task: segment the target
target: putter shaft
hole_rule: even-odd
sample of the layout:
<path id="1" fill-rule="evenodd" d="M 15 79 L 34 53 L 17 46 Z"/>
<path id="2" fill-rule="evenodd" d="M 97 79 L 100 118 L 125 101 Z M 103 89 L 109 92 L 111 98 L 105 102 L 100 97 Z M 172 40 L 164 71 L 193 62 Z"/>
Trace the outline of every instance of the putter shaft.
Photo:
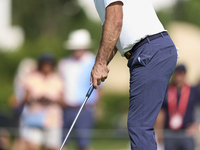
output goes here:
<path id="1" fill-rule="evenodd" d="M 86 95 L 86 97 L 78 112 L 69 130 L 66 136 L 64 141 L 63 142 L 61 148 L 60 146 L 60 150 L 62 150 L 62 149 L 64 146 L 73 128 L 81 112 L 87 101 L 91 94 L 94 89 L 93 84 L 92 84 L 89 89 Z"/>

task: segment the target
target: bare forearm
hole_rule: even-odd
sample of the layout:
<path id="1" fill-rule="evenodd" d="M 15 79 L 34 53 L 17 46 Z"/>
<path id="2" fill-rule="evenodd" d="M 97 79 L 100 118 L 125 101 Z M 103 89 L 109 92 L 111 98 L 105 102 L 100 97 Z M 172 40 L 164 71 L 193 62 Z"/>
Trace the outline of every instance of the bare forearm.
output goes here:
<path id="1" fill-rule="evenodd" d="M 91 72 L 91 77 L 90 82 L 92 85 L 92 82 L 95 89 L 97 88 L 97 85 L 100 85 L 102 81 L 103 82 L 104 82 L 108 75 L 109 70 L 107 66 L 107 64 L 114 56 L 116 52 L 116 50 L 115 46 L 120 35 L 122 26 L 123 11 L 122 10 L 123 3 L 118 1 L 111 4 L 106 8 L 106 17 L 103 28 L 102 37 L 101 43 L 99 49 L 96 59 L 95 63 Z"/>
<path id="2" fill-rule="evenodd" d="M 116 54 L 117 52 L 117 48 L 115 46 L 113 50 L 111 53 L 109 58 L 107 62 L 107 66 Z"/>
<path id="3" fill-rule="evenodd" d="M 99 63 L 103 65 L 106 65 L 109 60 L 114 56 L 112 53 L 114 49 L 116 54 L 116 50 L 115 46 L 119 37 L 120 33 L 121 33 L 122 23 L 122 18 L 123 16 L 122 9 L 119 5 L 119 8 L 112 8 L 114 6 L 108 6 L 111 7 L 111 8 L 107 8 L 106 19 L 106 20 L 103 27 L 103 31 L 102 38 L 98 53 L 96 59 L 96 63 Z M 114 12 L 117 11 L 118 11 L 118 13 Z M 110 57 L 111 55 L 112 57 Z"/>

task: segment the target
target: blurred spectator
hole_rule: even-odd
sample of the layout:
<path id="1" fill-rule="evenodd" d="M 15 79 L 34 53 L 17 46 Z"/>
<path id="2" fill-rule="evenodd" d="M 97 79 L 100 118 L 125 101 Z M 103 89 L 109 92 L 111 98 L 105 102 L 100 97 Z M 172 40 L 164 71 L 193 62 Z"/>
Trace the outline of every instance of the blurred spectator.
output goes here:
<path id="1" fill-rule="evenodd" d="M 36 71 L 37 67 L 37 64 L 35 60 L 30 58 L 26 58 L 22 60 L 19 65 L 17 71 L 14 81 L 14 87 L 15 97 L 18 103 L 19 103 L 24 100 L 25 95 L 24 86 L 24 82 L 29 74 L 35 71 Z"/>
<path id="2" fill-rule="evenodd" d="M 174 71 L 173 82 L 168 88 L 167 91 L 164 101 L 156 122 L 155 127 L 158 131 L 160 128 L 160 132 L 157 132 L 157 141 L 159 146 L 163 141 L 162 140 L 163 133 L 162 132 L 163 126 L 165 130 L 164 133 L 164 149 L 167 150 L 194 150 L 195 146 L 195 143 L 193 138 L 196 133 L 197 133 L 198 129 L 198 125 L 195 123 L 194 118 L 194 110 L 195 104 L 198 100 L 198 96 L 196 94 L 196 88 L 192 87 L 188 84 L 185 82 L 186 72 L 186 67 L 183 65 L 178 65 Z"/>
<path id="3" fill-rule="evenodd" d="M 94 63 L 95 59 L 94 55 L 88 51 L 91 45 L 91 41 L 89 32 L 85 29 L 81 29 L 72 32 L 69 36 L 69 40 L 65 43 L 66 49 L 70 49 L 73 55 L 60 61 L 59 66 L 59 71 L 64 81 L 64 98 L 66 107 L 64 111 L 64 130 L 69 129 L 81 105 L 90 86 L 90 72 Z M 94 91 L 82 111 L 80 116 L 75 125 L 73 130 L 76 136 L 78 144 L 78 150 L 84 150 L 88 149 L 90 142 L 91 129 L 93 128 L 94 124 L 94 110 L 97 103 L 99 99 L 99 90 L 94 90 Z M 63 139 L 66 135 L 66 132 L 64 132 Z"/>
<path id="4" fill-rule="evenodd" d="M 44 54 L 39 58 L 38 65 L 38 69 L 34 72 L 30 73 L 24 80 L 23 84 L 25 93 L 24 98 L 25 106 L 21 115 L 20 126 L 20 143 L 18 149 L 23 150 L 39 150 L 42 144 L 45 148 L 45 150 L 57 150 L 61 144 L 62 132 L 62 109 L 61 109 L 63 93 L 63 85 L 60 77 L 54 72 L 55 66 L 55 60 L 53 56 L 49 54 Z"/>
<path id="5" fill-rule="evenodd" d="M 36 71 L 37 65 L 36 61 L 34 59 L 28 58 L 24 58 L 20 63 L 18 67 L 16 75 L 14 79 L 14 93 L 9 99 L 10 106 L 14 111 L 14 126 L 17 127 L 18 127 L 19 119 L 20 115 L 23 110 L 24 103 L 23 102 L 23 101 L 25 98 L 24 83 L 28 75 Z"/>
<path id="6" fill-rule="evenodd" d="M 19 124 L 19 119 L 24 107 L 25 92 L 24 89 L 24 83 L 28 75 L 36 71 L 37 65 L 36 61 L 34 59 L 28 58 L 24 58 L 20 63 L 17 70 L 16 75 L 14 79 L 14 94 L 10 96 L 9 100 L 9 104 L 11 108 L 13 111 L 12 127 L 15 129 L 13 133 L 16 133 L 13 135 L 18 135 L 17 128 L 18 130 Z M 12 150 L 16 150 L 18 146 L 19 142 L 19 140 L 20 139 L 16 138 L 13 143 Z"/>

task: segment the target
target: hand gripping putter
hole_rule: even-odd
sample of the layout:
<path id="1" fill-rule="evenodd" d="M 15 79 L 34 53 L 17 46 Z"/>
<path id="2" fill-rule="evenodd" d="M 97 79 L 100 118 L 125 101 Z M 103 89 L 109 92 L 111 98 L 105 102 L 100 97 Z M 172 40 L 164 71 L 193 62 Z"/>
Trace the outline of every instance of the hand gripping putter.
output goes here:
<path id="1" fill-rule="evenodd" d="M 85 99 L 78 112 L 69 130 L 65 138 L 65 139 L 62 144 L 60 148 L 60 150 L 62 150 L 71 132 L 80 114 L 88 99 L 92 93 L 94 89 L 93 84 L 92 84 L 89 89 L 86 95 Z"/>

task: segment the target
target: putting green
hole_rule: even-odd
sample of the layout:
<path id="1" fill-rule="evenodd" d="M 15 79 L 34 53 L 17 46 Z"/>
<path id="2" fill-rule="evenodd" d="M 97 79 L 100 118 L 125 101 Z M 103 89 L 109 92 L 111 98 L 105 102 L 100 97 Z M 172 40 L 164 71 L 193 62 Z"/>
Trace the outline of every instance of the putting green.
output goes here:
<path id="1" fill-rule="evenodd" d="M 129 150 L 129 140 L 128 138 L 118 139 L 119 138 L 115 139 L 104 138 L 106 139 L 99 138 L 101 139 L 93 139 L 91 143 L 91 147 L 90 150 Z M 74 150 L 76 149 L 76 145 L 75 141 L 71 141 L 71 143 L 68 148 L 67 150 Z"/>

